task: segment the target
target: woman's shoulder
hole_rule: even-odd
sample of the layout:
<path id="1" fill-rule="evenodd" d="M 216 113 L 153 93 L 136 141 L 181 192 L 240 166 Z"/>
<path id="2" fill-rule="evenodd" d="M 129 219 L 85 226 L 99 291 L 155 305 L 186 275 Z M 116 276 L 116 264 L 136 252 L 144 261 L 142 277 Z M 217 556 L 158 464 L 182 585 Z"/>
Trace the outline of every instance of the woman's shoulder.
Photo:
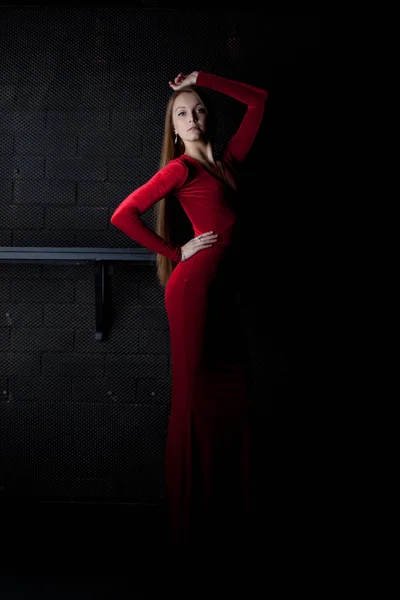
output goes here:
<path id="1" fill-rule="evenodd" d="M 165 168 L 174 169 L 178 169 L 187 168 L 187 162 L 180 156 L 178 157 L 172 158 L 168 161 L 164 167 Z"/>
<path id="2" fill-rule="evenodd" d="M 176 182 L 179 187 L 181 187 L 190 179 L 192 166 L 189 161 L 181 156 L 170 159 L 162 169 L 161 168 L 161 173 L 166 176 L 170 179 L 171 178 Z"/>
<path id="3" fill-rule="evenodd" d="M 188 176 L 192 173 L 193 169 L 193 162 L 189 158 L 184 155 L 179 156 L 171 159 L 167 164 L 170 169 L 178 171 L 183 172 Z"/>
<path id="4" fill-rule="evenodd" d="M 189 167 L 190 163 L 190 161 L 185 155 L 181 155 L 177 157 L 171 159 L 168 164 L 172 164 L 180 166 Z"/>

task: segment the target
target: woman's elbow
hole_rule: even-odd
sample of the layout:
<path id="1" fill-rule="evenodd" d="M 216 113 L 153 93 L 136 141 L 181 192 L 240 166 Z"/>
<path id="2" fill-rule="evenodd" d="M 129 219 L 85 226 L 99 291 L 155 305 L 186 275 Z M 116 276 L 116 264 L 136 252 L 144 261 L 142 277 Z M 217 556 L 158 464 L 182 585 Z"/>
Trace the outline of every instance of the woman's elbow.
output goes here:
<path id="1" fill-rule="evenodd" d="M 119 227 L 120 220 L 122 211 L 118 208 L 113 212 L 113 213 L 111 216 L 110 221 L 114 226 Z"/>
<path id="2" fill-rule="evenodd" d="M 115 212 L 111 215 L 110 220 L 110 221 L 115 227 L 116 223 L 116 219 Z"/>

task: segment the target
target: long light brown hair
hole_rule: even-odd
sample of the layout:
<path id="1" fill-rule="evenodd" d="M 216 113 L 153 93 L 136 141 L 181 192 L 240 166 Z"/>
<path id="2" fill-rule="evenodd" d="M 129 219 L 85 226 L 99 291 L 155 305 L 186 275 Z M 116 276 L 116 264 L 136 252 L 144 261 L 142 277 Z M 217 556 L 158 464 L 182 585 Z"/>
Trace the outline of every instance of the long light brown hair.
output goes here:
<path id="1" fill-rule="evenodd" d="M 172 195 L 160 200 L 156 206 L 156 232 L 164 239 L 176 245 L 181 246 L 188 242 L 194 235 L 191 223 L 178 200 Z M 178 90 L 173 92 L 168 101 L 166 108 L 164 130 L 159 168 L 163 168 L 171 159 L 181 156 L 186 149 L 179 135 L 176 144 L 172 114 L 173 105 L 176 98 L 183 92 L 193 92 L 197 94 L 207 113 L 207 137 L 212 138 L 214 131 L 214 126 L 212 115 L 209 110 L 210 100 L 204 90 L 195 85 L 188 85 Z M 177 263 L 165 256 L 157 253 L 157 276 L 161 285 L 165 287 Z"/>

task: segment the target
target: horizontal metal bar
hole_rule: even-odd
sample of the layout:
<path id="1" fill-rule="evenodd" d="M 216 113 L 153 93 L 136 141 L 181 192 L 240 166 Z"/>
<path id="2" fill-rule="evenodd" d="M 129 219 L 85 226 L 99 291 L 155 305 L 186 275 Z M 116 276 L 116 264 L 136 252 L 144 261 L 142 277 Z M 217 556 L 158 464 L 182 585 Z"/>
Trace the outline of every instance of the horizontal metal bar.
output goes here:
<path id="1" fill-rule="evenodd" d="M 157 256 L 144 248 L 99 248 L 71 247 L 0 247 L 0 263 L 19 262 L 31 262 L 84 263 L 102 261 L 125 261 L 147 263 L 155 262 Z"/>

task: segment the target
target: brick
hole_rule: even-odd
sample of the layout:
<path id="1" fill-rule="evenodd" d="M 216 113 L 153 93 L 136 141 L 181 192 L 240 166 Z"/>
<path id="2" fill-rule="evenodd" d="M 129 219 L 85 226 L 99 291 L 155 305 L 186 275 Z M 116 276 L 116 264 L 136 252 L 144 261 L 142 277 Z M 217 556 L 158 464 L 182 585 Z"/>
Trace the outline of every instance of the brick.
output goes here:
<path id="1" fill-rule="evenodd" d="M 44 155 L 69 156 L 75 156 L 77 148 L 77 135 L 74 133 L 65 133 L 49 132 L 48 131 L 36 133 L 34 137 L 23 132 L 15 134 L 15 152 L 18 154 Z"/>
<path id="2" fill-rule="evenodd" d="M 125 129 L 120 131 L 92 132 L 84 132 L 79 135 L 78 144 L 78 152 L 81 156 L 94 154 L 108 156 L 125 156 L 133 158 L 141 156 L 141 140 L 134 133 Z"/>
<path id="3" fill-rule="evenodd" d="M 0 327 L 9 327 L 14 325 L 19 326 L 40 327 L 43 322 L 43 308 L 40 306 L 36 306 L 29 304 L 17 303 L 19 304 L 15 304 L 11 303 L 4 303 L 0 304 Z M 6 316 L 9 312 L 11 316 Z"/>
<path id="4" fill-rule="evenodd" d="M 169 330 L 158 330 L 145 328 L 140 330 L 139 345 L 139 352 L 143 353 L 162 354 L 168 355 L 170 346 L 169 335 Z"/>
<path id="5" fill-rule="evenodd" d="M 26 108 L 36 110 L 51 109 L 78 109 L 80 102 L 80 88 L 76 86 L 51 82 L 49 85 L 37 85 L 33 83 L 26 84 L 19 87 L 17 99 L 17 107 L 24 109 Z"/>
<path id="6" fill-rule="evenodd" d="M 109 122 L 110 120 L 109 111 L 105 110 L 101 111 L 97 110 L 63 111 L 53 111 L 49 110 L 47 116 L 47 131 L 66 132 L 80 132 L 88 130 L 91 131 L 101 131 L 109 129 Z"/>
<path id="7" fill-rule="evenodd" d="M 129 110 L 121 110 L 123 111 L 112 110 L 111 112 L 110 121 L 111 129 L 118 131 L 119 130 L 137 131 L 140 126 L 143 119 L 143 115 L 140 110 L 135 111 Z"/>
<path id="8" fill-rule="evenodd" d="M 17 227 L 21 229 L 33 228 L 40 229 L 44 226 L 44 209 L 39 206 L 19 206 L 15 204 L 10 204 L 8 205 L 0 205 L 0 228 L 7 229 Z"/>
<path id="9" fill-rule="evenodd" d="M 45 111 L 22 111 L 18 110 L 8 111 L 2 110 L 4 111 L 0 111 L 0 128 L 9 131 L 16 133 L 23 133 L 26 135 L 36 135 L 45 130 L 46 124 L 46 115 Z"/>
<path id="10" fill-rule="evenodd" d="M 46 402 L 62 402 L 68 404 L 71 400 L 71 382 L 70 378 L 54 378 L 43 376 L 29 377 L 19 376 L 18 378 L 14 377 L 9 377 L 9 390 L 14 402 L 40 402 L 42 405 Z"/>
<path id="11" fill-rule="evenodd" d="M 77 265 L 73 264 L 43 264 L 41 267 L 41 276 L 50 279 L 69 279 L 73 280 L 78 284 L 82 281 L 90 280 L 91 282 L 93 275 L 93 265 L 89 264 L 81 264 Z M 80 304 L 80 302 L 76 300 L 77 304 Z"/>
<path id="12" fill-rule="evenodd" d="M 136 400 L 136 379 L 132 377 L 126 377 L 122 376 L 116 377 L 111 376 L 103 379 L 91 379 L 72 377 L 72 400 L 78 402 L 104 402 L 112 404 L 115 403 L 133 404 Z"/>
<path id="13" fill-rule="evenodd" d="M 100 355 L 69 353 L 61 354 L 45 353 L 41 356 L 42 364 L 42 374 L 45 376 L 57 377 L 58 376 L 76 376 L 94 378 L 104 376 L 104 367 L 105 357 Z"/>
<path id="14" fill-rule="evenodd" d="M 0 352 L 0 371 L 3 375 L 10 376 L 16 375 L 20 376 L 39 376 L 41 367 L 40 362 L 40 356 L 26 353 L 18 353 L 10 352 L 8 353 Z"/>
<path id="15" fill-rule="evenodd" d="M 113 226 L 113 231 L 108 229 L 104 231 L 76 231 L 75 236 L 75 247 L 115 248 L 128 248 L 135 247 L 135 243 L 127 236 Z"/>
<path id="16" fill-rule="evenodd" d="M 35 231 L 30 230 L 26 231 L 14 229 L 13 234 L 13 246 L 18 247 L 67 247 L 75 247 L 75 233 L 71 231 L 43 230 Z"/>
<path id="17" fill-rule="evenodd" d="M 7 28 L 3 19 L 1 23 L 1 36 L 2 62 L 2 68 L 7 75 L 6 77 L 3 75 L 4 80 L 8 82 L 17 84 L 20 79 L 21 65 L 21 54 L 18 50 L 18 44 L 16 44 L 18 25 L 12 24 L 9 13 L 7 16 Z M 13 53 L 7 52 L 9 53 L 4 52 L 5 48 L 13 48 Z"/>
<path id="18" fill-rule="evenodd" d="M 0 231 L 0 246 L 3 247 L 10 247 L 12 244 L 12 235 L 11 231 L 1 230 Z"/>
<path id="19" fill-rule="evenodd" d="M 10 293 L 11 285 L 10 281 L 4 280 L 0 280 L 0 302 L 9 301 L 10 299 Z M 1 277 L 1 273 L 0 271 L 0 275 Z"/>
<path id="20" fill-rule="evenodd" d="M 163 377 L 159 377 L 157 372 L 157 376 L 151 377 L 142 377 L 138 379 L 136 396 L 138 404 L 161 404 L 170 405 L 171 397 L 171 382 L 168 383 Z"/>
<path id="21" fill-rule="evenodd" d="M 12 183 L 11 176 L 9 180 L 1 179 L 0 180 L 0 204 L 8 204 L 12 203 Z"/>
<path id="22" fill-rule="evenodd" d="M 91 330 L 81 330 L 77 329 L 75 333 L 75 350 L 80 353 L 84 352 L 89 353 L 103 353 L 122 354 L 126 353 L 131 354 L 136 354 L 139 350 L 139 331 L 120 331 L 116 335 L 111 326 L 108 332 L 108 339 L 100 342 L 96 339 Z"/>
<path id="23" fill-rule="evenodd" d="M 104 157 L 89 157 L 62 158 L 56 157 L 48 157 L 46 167 L 46 177 L 50 179 L 91 180 L 104 181 L 107 177 L 107 159 Z"/>
<path id="24" fill-rule="evenodd" d="M 4 328 L 0 328 L 0 353 L 4 353 L 9 351 L 10 349 L 10 332 L 9 330 Z M 1 402 L 1 398 L 0 396 L 0 400 Z"/>
<path id="25" fill-rule="evenodd" d="M 7 153 L 11 154 L 13 152 L 14 148 L 14 135 L 12 132 L 6 131 L 0 128 L 0 153 Z"/>
<path id="26" fill-rule="evenodd" d="M 120 182 L 112 182 L 106 181 L 102 182 L 90 181 L 78 181 L 77 186 L 77 203 L 81 205 L 90 205 L 105 206 L 109 207 L 112 202 L 115 206 L 130 194 L 133 188 L 130 183 Z"/>
<path id="27" fill-rule="evenodd" d="M 45 165 L 45 158 L 36 156 L 20 156 L 16 155 L 10 156 L 5 155 L 1 157 L 0 166 L 0 178 L 14 179 L 21 178 L 40 179 L 44 177 Z"/>
<path id="28" fill-rule="evenodd" d="M 158 280 L 154 276 L 154 272 L 148 270 L 144 273 L 139 285 L 138 303 L 147 306 L 155 306 L 164 307 L 165 303 L 164 298 L 165 293 L 165 289 L 159 284 Z"/>
<path id="29" fill-rule="evenodd" d="M 108 208 L 94 207 L 73 207 L 46 207 L 46 227 L 50 229 L 58 229 L 62 227 L 66 229 L 89 229 L 93 230 L 102 229 L 106 229 L 108 224 Z"/>
<path id="30" fill-rule="evenodd" d="M 41 277 L 41 266 L 38 264 L 30 264 L 8 263 L 0 264 L 0 277 L 7 277 L 11 280 L 12 279 L 23 279 L 24 281 L 28 278 L 37 278 Z"/>
<path id="31" fill-rule="evenodd" d="M 101 110 L 108 109 L 122 109 L 127 106 L 135 110 L 140 106 L 140 99 L 137 94 L 133 94 L 131 85 L 121 86 L 115 86 L 111 84 L 105 84 L 103 85 L 89 82 L 82 85 L 81 106 L 85 109 L 90 109 L 97 108 Z"/>
<path id="32" fill-rule="evenodd" d="M 137 158 L 133 161 L 122 157 L 119 158 L 109 157 L 109 167 L 108 180 L 111 182 L 121 181 L 122 182 L 132 182 L 135 171 L 143 175 L 135 181 L 132 190 L 144 183 L 153 175 L 157 172 L 157 167 L 155 163 L 153 169 L 145 165 L 145 161 L 141 159 Z M 124 199 L 122 197 L 120 201 Z M 140 133 L 139 136 L 141 138 Z"/>
<path id="33" fill-rule="evenodd" d="M 21 302 L 42 303 L 46 302 L 48 303 L 69 304 L 73 302 L 75 293 L 73 281 L 59 281 L 55 283 L 54 281 L 48 281 L 41 279 L 30 279 L 26 280 L 16 280 L 12 282 L 11 295 L 12 300 Z"/>
<path id="34" fill-rule="evenodd" d="M 140 277 L 143 268 L 141 271 L 122 273 L 110 276 L 111 292 L 116 311 L 119 309 L 120 303 L 122 300 L 125 305 L 138 305 L 138 293 Z M 135 314 L 135 308 L 131 308 L 131 315 Z"/>
<path id="35" fill-rule="evenodd" d="M 73 351 L 74 341 L 74 332 L 71 330 L 62 329 L 64 330 L 54 329 L 40 330 L 28 328 L 16 327 L 11 330 L 11 350 L 15 352 L 27 351 L 35 354 L 45 352 L 69 352 Z"/>
<path id="36" fill-rule="evenodd" d="M 110 354 L 106 356 L 105 375 L 107 377 L 117 374 L 127 375 L 137 377 L 147 377 L 154 376 L 154 372 L 161 378 L 166 377 L 168 372 L 168 362 L 167 358 L 162 356 L 148 355 L 122 354 Z"/>
<path id="37" fill-rule="evenodd" d="M 8 383 L 9 379 L 1 374 L 0 372 L 0 403 L 3 402 L 7 402 L 8 400 Z M 2 351 L 0 346 L 0 352 Z"/>
<path id="38" fill-rule="evenodd" d="M 76 302 L 81 305 L 85 305 L 86 304 L 92 306 L 95 304 L 95 293 L 94 274 L 93 277 L 80 280 L 76 282 L 75 286 Z"/>
<path id="39" fill-rule="evenodd" d="M 16 97 L 16 85 L 0 84 L 0 108 L 8 108 L 14 106 Z"/>
<path id="40" fill-rule="evenodd" d="M 167 437 L 168 419 L 168 410 L 166 406 L 162 405 L 134 406 L 134 416 L 132 432 L 133 450 L 132 470 L 139 489 L 143 488 L 143 482 L 147 481 L 151 472 L 152 480 L 151 493 L 148 485 L 144 489 L 147 493 L 145 497 L 145 501 L 151 501 L 151 497 L 154 493 L 155 497 L 162 495 L 165 490 L 164 476 L 165 470 L 164 463 L 165 449 L 165 445 Z"/>
<path id="41" fill-rule="evenodd" d="M 23 179 L 16 181 L 14 185 L 13 199 L 16 203 L 49 204 L 57 204 L 70 205 L 75 203 L 76 189 L 76 184 L 72 181 L 52 181 L 44 180 L 40 181 Z"/>
<path id="42" fill-rule="evenodd" d="M 88 309 L 88 307 L 84 305 L 58 305 L 50 304 L 43 307 L 44 315 L 44 324 L 45 328 L 65 328 L 69 329 L 72 327 L 77 329 L 92 330 L 93 337 L 95 333 L 95 311 Z"/>

